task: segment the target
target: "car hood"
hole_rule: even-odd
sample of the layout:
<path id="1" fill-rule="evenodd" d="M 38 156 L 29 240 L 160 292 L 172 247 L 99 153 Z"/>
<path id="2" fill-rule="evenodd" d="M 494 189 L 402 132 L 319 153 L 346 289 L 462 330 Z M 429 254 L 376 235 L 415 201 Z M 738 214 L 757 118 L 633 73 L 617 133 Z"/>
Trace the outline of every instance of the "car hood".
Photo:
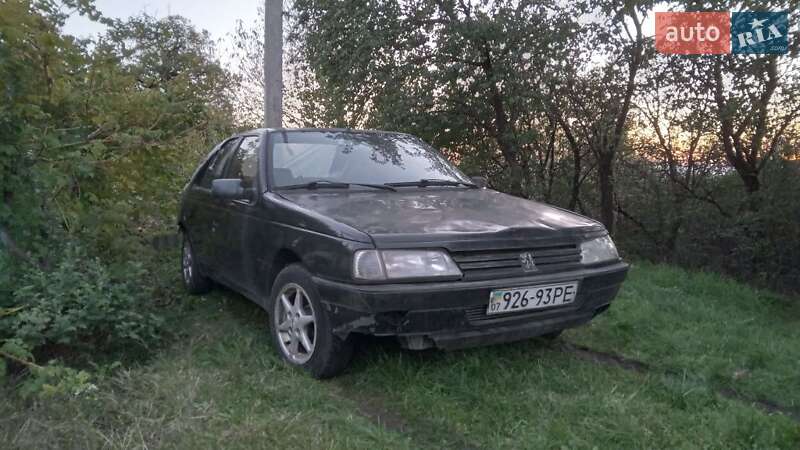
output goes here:
<path id="1" fill-rule="evenodd" d="M 373 191 L 285 191 L 280 194 L 291 202 L 367 233 L 377 241 L 387 241 L 430 240 L 436 236 L 454 238 L 479 234 L 502 235 L 511 238 L 536 238 L 602 231 L 603 227 L 596 221 L 568 211 L 541 203 L 512 196 L 488 189 L 432 188 L 402 189 L 397 192 Z"/>

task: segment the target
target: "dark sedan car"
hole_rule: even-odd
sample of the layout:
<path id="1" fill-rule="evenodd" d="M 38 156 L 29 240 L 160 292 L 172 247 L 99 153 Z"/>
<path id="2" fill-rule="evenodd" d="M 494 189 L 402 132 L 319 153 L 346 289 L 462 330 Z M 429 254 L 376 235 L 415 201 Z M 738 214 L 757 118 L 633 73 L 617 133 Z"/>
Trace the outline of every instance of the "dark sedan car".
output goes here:
<path id="1" fill-rule="evenodd" d="M 339 373 L 351 358 L 353 333 L 396 337 L 409 349 L 450 349 L 512 341 L 538 336 L 555 337 L 565 328 L 583 324 L 608 308 L 628 272 L 605 229 L 594 220 L 552 206 L 507 195 L 478 185 L 420 139 L 400 133 L 330 129 L 262 129 L 236 135 L 214 148 L 184 189 L 179 221 L 183 237 L 182 269 L 186 287 L 195 294 L 209 290 L 212 280 L 236 290 L 265 309 L 270 315 L 272 337 L 283 359 L 319 378 Z"/>

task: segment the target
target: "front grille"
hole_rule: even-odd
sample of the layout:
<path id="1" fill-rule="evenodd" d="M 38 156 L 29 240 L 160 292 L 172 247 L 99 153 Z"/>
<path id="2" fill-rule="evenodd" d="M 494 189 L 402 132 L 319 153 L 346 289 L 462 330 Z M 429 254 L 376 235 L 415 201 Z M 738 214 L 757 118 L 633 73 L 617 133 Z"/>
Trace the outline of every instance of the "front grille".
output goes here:
<path id="1" fill-rule="evenodd" d="M 532 248 L 524 248 L 508 250 L 495 250 L 463 251 L 451 252 L 452 257 L 464 275 L 463 279 L 470 281 L 514 277 L 559 271 L 576 267 L 580 265 L 581 257 L 580 247 L 576 244 L 562 244 L 560 245 L 539 246 Z M 532 253 L 536 269 L 528 272 L 523 270 L 520 255 L 526 252 Z"/>

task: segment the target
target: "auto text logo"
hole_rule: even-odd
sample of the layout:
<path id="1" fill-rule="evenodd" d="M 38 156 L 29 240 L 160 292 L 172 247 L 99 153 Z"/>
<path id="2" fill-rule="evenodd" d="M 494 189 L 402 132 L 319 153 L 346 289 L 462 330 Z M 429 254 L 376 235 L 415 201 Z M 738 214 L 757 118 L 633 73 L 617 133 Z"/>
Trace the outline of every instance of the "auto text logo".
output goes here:
<path id="1" fill-rule="evenodd" d="M 660 53 L 685 55 L 700 54 L 788 54 L 788 37 L 789 33 L 788 12 L 743 11 L 739 12 L 656 12 L 656 48 Z"/>

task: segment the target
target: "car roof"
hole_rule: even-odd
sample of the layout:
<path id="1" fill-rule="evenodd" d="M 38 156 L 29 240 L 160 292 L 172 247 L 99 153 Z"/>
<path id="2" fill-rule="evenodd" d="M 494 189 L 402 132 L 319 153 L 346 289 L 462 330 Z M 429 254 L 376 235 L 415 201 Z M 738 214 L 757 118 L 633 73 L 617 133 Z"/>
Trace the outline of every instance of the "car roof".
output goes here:
<path id="1" fill-rule="evenodd" d="M 341 128 L 257 128 L 237 133 L 232 137 L 257 134 L 279 132 L 293 132 L 297 131 L 306 132 L 347 132 L 364 133 L 387 134 L 407 135 L 407 133 L 392 131 L 365 129 Z"/>

